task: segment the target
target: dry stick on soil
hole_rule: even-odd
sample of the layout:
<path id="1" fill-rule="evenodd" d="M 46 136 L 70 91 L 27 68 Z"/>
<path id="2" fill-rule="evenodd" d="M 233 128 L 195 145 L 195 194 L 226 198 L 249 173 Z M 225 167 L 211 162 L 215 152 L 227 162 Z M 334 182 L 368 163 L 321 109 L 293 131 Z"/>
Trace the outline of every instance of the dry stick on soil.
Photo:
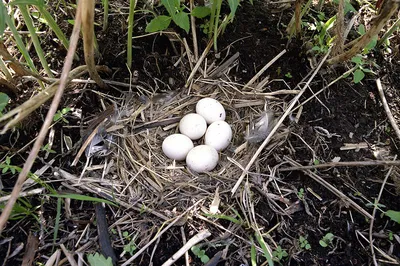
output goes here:
<path id="1" fill-rule="evenodd" d="M 330 49 L 328 52 L 321 61 L 316 69 L 304 86 L 300 91 L 297 96 L 293 99 L 291 103 L 285 112 L 276 124 L 262 144 L 260 146 L 247 165 L 238 180 L 235 185 L 231 191 L 232 195 L 235 193 L 238 188 L 251 167 L 262 151 L 264 149 L 280 126 L 286 118 L 291 112 L 294 106 L 305 91 L 320 69 L 329 55 L 331 51 Z"/>
<path id="2" fill-rule="evenodd" d="M 339 55 L 338 55 L 327 61 L 328 64 L 335 64 L 340 63 L 346 61 L 350 59 L 354 56 L 370 42 L 374 36 L 378 35 L 387 22 L 397 10 L 399 6 L 398 0 L 385 0 L 385 3 L 380 14 L 376 19 L 374 23 L 368 31 L 361 37 L 359 41 L 355 44 L 347 51 Z"/>
<path id="3" fill-rule="evenodd" d="M 159 238 L 170 228 L 177 222 L 187 213 L 195 207 L 201 202 L 203 201 L 203 199 L 198 201 L 187 209 L 187 210 L 177 217 L 167 226 L 160 232 L 150 241 L 133 256 L 130 258 L 124 263 L 120 266 L 125 266 L 130 265 L 130 263 L 146 250 L 149 246 Z"/>
<path id="4" fill-rule="evenodd" d="M 96 66 L 94 58 L 94 18 L 95 0 L 86 0 L 82 2 L 82 7 L 80 11 L 82 19 L 82 30 L 84 49 L 85 61 L 87 65 L 90 76 L 97 84 L 101 88 L 106 88 L 107 86 L 101 78 L 96 70 Z"/>
<path id="5" fill-rule="evenodd" d="M 65 244 L 61 244 L 60 246 L 63 252 L 71 266 L 78 266 L 78 265 L 73 256 L 66 248 L 64 245 Z"/>
<path id="6" fill-rule="evenodd" d="M 392 171 L 393 167 L 392 165 L 388 171 L 382 184 L 378 197 L 375 201 L 374 204 L 374 208 L 372 213 L 372 217 L 375 217 L 376 212 L 378 204 L 382 195 L 384 187 Z M 375 266 L 378 266 L 378 264 L 376 260 L 375 251 L 374 253 L 373 238 L 372 240 L 373 234 L 373 229 L 374 219 L 371 219 L 370 223 L 369 234 L 369 239 L 371 252 L 373 260 Z M 395 161 L 397 157 L 397 154 L 394 159 Z"/>
<path id="7" fill-rule="evenodd" d="M 386 100 L 382 86 L 380 79 L 378 78 L 376 81 L 377 86 L 379 94 L 381 98 L 383 106 L 390 123 L 394 130 L 399 140 L 400 140 L 400 130 L 391 112 Z"/>
<path id="8" fill-rule="evenodd" d="M 303 170 L 303 172 L 312 178 L 320 184 L 322 185 L 338 197 L 344 202 L 351 206 L 366 217 L 373 220 L 373 216 L 348 197 L 341 192 L 328 182 L 326 181 L 322 178 L 317 175 L 313 172 L 309 170 Z M 296 167 L 301 167 L 301 165 L 290 158 L 286 156 L 284 156 L 284 160 L 288 161 L 290 164 Z"/>
<path id="9" fill-rule="evenodd" d="M 282 51 L 269 62 L 249 81 L 243 88 L 243 90 L 252 85 L 267 69 L 279 59 L 282 55 L 286 53 L 286 49 L 285 49 Z"/>
<path id="10" fill-rule="evenodd" d="M 331 162 L 323 164 L 315 165 L 311 165 L 305 166 L 301 165 L 297 167 L 288 167 L 280 168 L 279 171 L 285 171 L 304 170 L 317 169 L 321 168 L 342 167 L 352 167 L 373 166 L 383 166 L 381 165 L 390 166 L 400 166 L 400 160 L 394 161 L 387 161 L 377 160 L 375 161 L 365 161 L 343 162 Z"/>
<path id="11" fill-rule="evenodd" d="M 332 49 L 332 55 L 335 56 L 340 54 L 343 53 L 344 49 L 344 42 L 345 38 L 344 36 L 345 32 L 344 27 L 344 0 L 340 0 L 339 2 L 337 16 L 335 30 L 336 40 L 334 45 Z"/>
<path id="12" fill-rule="evenodd" d="M 55 95 L 44 122 L 32 149 L 28 157 L 24 166 L 19 175 L 16 183 L 11 194 L 11 197 L 4 208 L 2 213 L 0 217 L 0 233 L 2 232 L 8 220 L 10 214 L 17 199 L 28 174 L 31 168 L 47 134 L 47 132 L 53 120 L 54 115 L 56 112 L 63 93 L 67 83 L 68 74 L 71 68 L 74 55 L 79 37 L 79 30 L 81 22 L 80 8 L 83 1 L 78 1 L 77 14 L 75 21 L 75 23 L 71 37 L 70 44 L 61 76 L 60 83 L 59 87 Z"/>
<path id="13" fill-rule="evenodd" d="M 191 19 L 192 37 L 193 41 L 194 55 L 194 61 L 197 62 L 198 60 L 198 51 L 197 38 L 196 27 L 195 20 L 196 20 L 194 16 L 191 15 L 190 17 Z M 190 10 L 192 11 L 194 7 L 194 0 L 190 0 Z"/>
<path id="14" fill-rule="evenodd" d="M 295 26 L 296 36 L 299 37 L 301 36 L 301 8 L 304 1 L 305 0 L 296 0 L 295 7 Z"/>
<path id="15" fill-rule="evenodd" d="M 38 237 L 33 234 L 31 233 L 33 232 L 29 232 L 29 234 L 26 247 L 24 256 L 23 257 L 22 266 L 29 266 L 33 264 L 35 257 L 36 252 L 39 245 L 39 241 Z"/>
<path id="16" fill-rule="evenodd" d="M 182 256 L 192 247 L 203 240 L 211 236 L 211 234 L 208 229 L 201 231 L 190 239 L 185 245 L 181 248 L 170 258 L 163 264 L 161 265 L 164 266 L 170 266 L 174 263 Z"/>

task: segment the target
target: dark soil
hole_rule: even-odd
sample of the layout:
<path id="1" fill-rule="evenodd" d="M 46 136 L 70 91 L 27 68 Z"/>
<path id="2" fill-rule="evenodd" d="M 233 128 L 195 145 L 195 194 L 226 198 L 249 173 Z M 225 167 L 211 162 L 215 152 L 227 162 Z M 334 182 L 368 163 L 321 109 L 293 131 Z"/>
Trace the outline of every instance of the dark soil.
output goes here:
<path id="1" fill-rule="evenodd" d="M 377 159 L 373 152 L 385 150 L 391 155 L 399 153 L 400 144 L 389 124 L 379 98 L 374 76 L 368 76 L 361 84 L 354 85 L 350 78 L 340 81 L 320 95 L 319 99 L 325 106 L 315 99 L 305 105 L 299 123 L 290 125 L 293 133 L 288 140 L 293 148 L 291 158 L 304 165 L 329 162 L 337 156 L 343 161 L 360 161 Z M 282 265 L 370 265 L 371 259 L 369 245 L 357 235 L 356 231 L 368 234 L 369 222 L 361 214 L 344 206 L 338 198 L 300 171 L 280 172 L 280 179 L 298 190 L 304 189 L 304 200 L 299 202 L 299 211 L 282 220 L 271 211 L 267 201 L 262 198 L 256 207 L 258 214 L 265 219 L 265 226 L 271 227 L 278 223 L 284 224 L 280 229 L 271 233 L 271 237 L 290 254 Z M 219 55 L 225 55 L 230 48 L 229 55 L 240 52 L 240 66 L 231 72 L 237 82 L 246 83 L 266 64 L 285 48 L 286 53 L 263 74 L 273 80 L 265 90 L 293 89 L 311 70 L 302 45 L 303 41 L 295 40 L 288 41 L 281 24 L 288 25 L 292 12 L 272 13 L 265 2 L 255 1 L 254 7 L 246 1 L 239 8 L 233 24 L 229 25 L 219 41 Z M 179 88 L 183 86 L 189 74 L 188 67 L 173 67 L 180 55 L 174 52 L 173 44 L 166 36 L 152 35 L 134 40 L 134 56 L 131 71 L 137 73 L 136 85 L 140 85 L 151 91 L 161 91 Z M 318 171 L 320 175 L 364 208 L 369 203 L 364 199 L 373 199 L 377 197 L 387 170 L 382 167 L 346 167 Z M 125 58 L 126 26 L 125 16 L 110 16 L 108 30 L 98 35 L 99 51 L 99 63 L 108 66 L 114 73 L 110 80 L 129 82 L 130 77 L 125 65 Z M 377 74 L 388 88 L 386 96 L 395 118 L 400 122 L 400 76 L 400 60 L 398 54 L 389 63 L 376 51 L 376 57 L 380 68 Z M 69 91 L 64 97 L 65 106 L 81 107 L 85 117 L 99 112 L 99 99 L 88 91 Z M 374 244 L 385 250 L 393 244 L 393 255 L 400 258 L 400 244 L 388 239 L 387 232 L 399 233 L 400 225 L 383 217 L 378 212 L 373 232 L 382 232 L 383 237 L 376 239 Z M 158 243 L 157 253 L 153 258 L 154 265 L 161 265 L 182 246 L 179 227 L 175 227 L 170 234 L 164 235 Z M 13 227 L 11 250 L 26 242 L 27 232 L 32 229 L 33 220 L 26 219 L 22 223 L 10 221 L 9 228 Z M 379 202 L 392 210 L 400 210 L 400 203 L 394 182 L 390 179 Z M 43 119 L 38 112 L 25 136 L 20 136 L 13 150 L 20 148 L 36 135 Z M 89 223 L 92 230 L 93 207 L 89 205 L 72 208 L 82 227 Z M 54 224 L 56 200 L 50 199 L 42 205 L 45 220 Z M 329 74 L 321 74 L 313 81 L 311 88 L 315 92 L 335 78 Z M 329 248 L 320 247 L 319 240 L 330 231 L 336 237 Z M 369 147 L 358 150 L 341 150 L 345 143 L 355 143 L 367 142 Z M 15 180 L 11 175 L 1 175 L 5 191 L 10 191 Z M 62 226 L 61 238 L 66 237 L 78 221 L 69 221 Z M 144 15 L 137 22 L 135 35 L 143 34 L 147 19 Z M 59 52 L 51 63 L 56 70 L 61 68 L 65 54 Z M 72 161 L 72 156 L 57 156 L 58 164 L 67 167 Z M 301 236 L 305 237 L 311 246 L 310 250 L 301 249 L 297 240 Z M 79 128 L 71 128 L 68 133 L 75 142 L 80 139 Z M 136 265 L 149 265 L 151 249 Z M 0 264 L 7 253 L 8 245 L 3 243 L 0 247 Z M 70 125 L 79 126 L 82 121 L 68 116 Z M 7 261 L 8 265 L 21 262 L 21 257 L 17 256 Z M 205 38 L 198 30 L 200 47 L 205 48 Z M 42 255 L 51 256 L 50 249 L 39 250 L 38 258 Z M 22 166 L 26 151 L 17 159 L 16 164 Z M 216 247 L 207 251 L 210 257 L 219 251 Z M 306 190 L 309 188 L 320 196 L 320 200 Z M 122 245 L 116 246 L 117 256 L 122 252 Z M 49 46 L 55 46 L 50 35 L 47 40 Z M 49 106 L 44 106 L 39 112 L 44 115 Z M 307 99 L 312 94 L 308 91 L 301 100 Z M 325 129 L 329 134 L 323 135 L 318 127 Z M 194 265 L 203 265 L 196 257 Z M 182 258 L 176 265 L 185 265 Z M 116 95 L 120 92 L 112 91 L 105 92 Z M 185 231 L 188 235 L 191 229 L 185 226 Z M 208 56 L 214 60 L 215 51 Z M 0 145 L 4 145 L 8 141 L 2 139 Z M 60 146 L 56 145 L 53 149 L 60 151 Z M 11 237 L 10 231 L 2 237 Z M 83 64 L 81 51 L 81 61 L 74 64 Z M 232 248 L 231 252 L 236 253 L 238 249 Z M 292 200 L 296 201 L 296 195 L 292 195 Z M 0 153 L 6 152 L 0 146 Z M 244 263 L 238 260 L 236 266 Z M 78 169 L 70 170 L 79 174 Z M 109 224 L 116 222 L 110 219 Z M 226 265 L 222 262 L 217 265 Z"/>

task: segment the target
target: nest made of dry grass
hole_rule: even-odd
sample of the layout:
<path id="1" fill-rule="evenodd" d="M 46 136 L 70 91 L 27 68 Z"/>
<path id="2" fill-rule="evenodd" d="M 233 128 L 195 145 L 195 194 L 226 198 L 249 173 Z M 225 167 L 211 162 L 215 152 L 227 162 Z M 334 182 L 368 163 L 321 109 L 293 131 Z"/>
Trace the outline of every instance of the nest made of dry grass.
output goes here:
<path id="1" fill-rule="evenodd" d="M 278 118 L 287 108 L 287 103 L 299 91 L 287 90 L 270 92 L 266 89 L 256 89 L 230 81 L 228 75 L 217 78 L 198 78 L 192 85 L 190 89 L 186 88 L 159 94 L 145 91 L 141 94 L 126 96 L 114 100 L 117 112 L 107 127 L 107 134 L 112 135 L 111 152 L 106 158 L 104 164 L 95 165 L 89 160 L 79 180 L 65 173 L 62 176 L 76 185 L 102 197 L 116 202 L 123 206 L 115 215 L 119 219 L 111 227 L 120 226 L 122 231 L 138 232 L 136 246 L 141 247 L 148 243 L 159 226 L 174 219 L 179 215 L 185 214 L 178 224 L 187 224 L 196 231 L 204 228 L 206 223 L 215 236 L 219 236 L 227 230 L 238 238 L 237 247 L 244 241 L 249 249 L 249 238 L 243 227 L 225 228 L 217 222 L 218 217 L 229 217 L 249 227 L 257 227 L 254 207 L 262 195 L 267 195 L 263 186 L 267 186 L 270 182 L 275 183 L 275 165 L 282 159 L 274 153 L 280 153 L 290 130 L 283 124 L 249 170 L 237 193 L 232 196 L 231 191 L 259 146 L 259 143 L 249 144 L 246 139 L 256 120 L 267 112 L 273 112 Z M 233 138 L 229 147 L 220 153 L 220 158 L 217 168 L 210 172 L 201 174 L 190 171 L 184 161 L 176 162 L 166 157 L 162 152 L 161 143 L 167 136 L 178 132 L 179 119 L 189 113 L 195 112 L 195 105 L 202 97 L 211 97 L 218 100 L 226 109 L 226 121 L 232 126 Z M 272 201 L 269 207 L 280 214 L 284 214 L 283 207 Z M 268 197 L 274 197 L 278 202 L 281 197 L 277 188 L 277 196 L 269 192 Z M 255 195 L 250 191 L 254 184 L 259 193 Z M 200 139 L 194 145 L 199 145 L 204 140 Z M 214 211 L 210 213 L 210 206 L 214 206 Z M 149 229 L 149 222 L 153 227 Z"/>

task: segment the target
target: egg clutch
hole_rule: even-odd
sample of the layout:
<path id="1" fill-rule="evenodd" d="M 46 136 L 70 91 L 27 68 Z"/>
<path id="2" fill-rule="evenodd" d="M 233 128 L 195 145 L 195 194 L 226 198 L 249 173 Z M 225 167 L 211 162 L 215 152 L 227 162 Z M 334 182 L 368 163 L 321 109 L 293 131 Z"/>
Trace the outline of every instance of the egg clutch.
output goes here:
<path id="1" fill-rule="evenodd" d="M 179 123 L 179 130 L 180 134 L 173 134 L 164 139 L 162 146 L 163 152 L 168 158 L 179 161 L 185 160 L 188 167 L 193 171 L 200 173 L 207 172 L 213 170 L 217 165 L 219 158 L 218 152 L 223 150 L 228 147 L 232 139 L 232 130 L 230 125 L 225 121 L 226 115 L 225 110 L 221 103 L 212 98 L 202 98 L 196 105 L 196 113 L 189 113 L 182 118 Z M 202 138 L 204 135 L 204 143 L 195 147 L 193 142 Z"/>

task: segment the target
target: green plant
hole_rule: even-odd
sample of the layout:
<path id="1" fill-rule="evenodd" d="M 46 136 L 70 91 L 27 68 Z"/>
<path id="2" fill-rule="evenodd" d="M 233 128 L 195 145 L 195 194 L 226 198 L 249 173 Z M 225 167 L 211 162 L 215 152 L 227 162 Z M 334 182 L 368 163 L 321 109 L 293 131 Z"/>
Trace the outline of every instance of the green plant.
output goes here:
<path id="1" fill-rule="evenodd" d="M 64 117 L 67 113 L 71 111 L 71 108 L 67 107 L 65 108 L 61 109 L 63 110 L 58 110 L 56 114 L 54 115 L 53 120 L 54 122 L 58 122 L 61 121 L 65 123 L 69 123 L 67 119 Z"/>
<path id="2" fill-rule="evenodd" d="M 324 13 L 321 12 L 317 14 L 318 19 L 313 18 L 315 20 L 314 24 L 309 24 L 309 29 L 314 30 L 316 30 L 318 34 L 315 35 L 314 40 L 316 44 L 315 45 L 312 49 L 314 51 L 321 54 L 325 54 L 326 53 L 333 42 L 335 37 L 330 36 L 328 32 L 334 25 L 334 23 L 336 20 L 336 16 L 329 18 L 326 22 L 322 21 L 326 19 Z"/>
<path id="3" fill-rule="evenodd" d="M 353 82 L 356 84 L 363 80 L 365 76 L 365 73 L 375 73 L 370 69 L 365 67 L 366 63 L 366 62 L 362 56 L 358 55 L 352 58 L 351 61 L 356 64 L 356 69 L 353 73 Z"/>
<path id="4" fill-rule="evenodd" d="M 132 256 L 137 249 L 137 247 L 135 243 L 135 239 L 132 239 L 128 244 L 124 245 L 124 251 L 128 253 Z M 124 233 L 128 233 L 126 232 L 123 233 L 124 236 Z"/>
<path id="5" fill-rule="evenodd" d="M 305 199 L 304 198 L 304 190 L 305 189 L 301 188 L 300 189 L 297 193 L 298 198 L 301 200 Z"/>
<path id="6" fill-rule="evenodd" d="M 334 235 L 331 233 L 327 233 L 319 242 L 320 245 L 325 248 L 325 247 L 329 246 L 332 242 L 334 238 Z"/>
<path id="7" fill-rule="evenodd" d="M 272 253 L 274 258 L 278 261 L 280 261 L 284 258 L 288 256 L 288 252 L 287 254 L 286 250 L 282 249 L 281 246 L 278 246 L 276 250 Z"/>
<path id="8" fill-rule="evenodd" d="M 399 211 L 389 210 L 383 213 L 383 214 L 390 218 L 391 220 L 396 222 L 400 224 L 400 213 Z"/>
<path id="9" fill-rule="evenodd" d="M 4 162 L 0 163 L 0 169 L 2 169 L 1 172 L 2 174 L 6 174 L 9 170 L 12 174 L 14 174 L 21 171 L 21 168 L 13 165 L 11 163 L 11 158 L 7 156 Z"/>
<path id="10" fill-rule="evenodd" d="M 291 73 L 289 72 L 288 71 L 285 75 L 285 77 L 289 78 L 290 79 L 293 77 Z"/>
<path id="11" fill-rule="evenodd" d="M 128 28 L 127 51 L 127 62 L 128 68 L 131 68 L 132 62 L 132 39 L 133 35 L 134 17 L 134 13 L 136 6 L 137 1 L 135 0 L 130 0 L 129 12 L 128 23 Z"/>
<path id="12" fill-rule="evenodd" d="M 311 246 L 306 238 L 302 236 L 300 236 L 299 239 L 300 248 L 302 249 L 309 250 L 311 249 Z"/>
<path id="13" fill-rule="evenodd" d="M 0 118 L 3 114 L 2 113 L 9 101 L 9 98 L 7 94 L 0 92 Z"/>
<path id="14" fill-rule="evenodd" d="M 200 249 L 198 246 L 193 246 L 191 249 L 191 250 L 195 256 L 199 258 L 202 262 L 202 263 L 206 263 L 211 259 L 205 254 L 205 250 Z"/>
<path id="15" fill-rule="evenodd" d="M 113 266 L 113 263 L 111 257 L 109 257 L 106 259 L 102 254 L 96 253 L 94 255 L 92 254 L 87 255 L 87 257 L 88 261 L 91 266 Z"/>
<path id="16" fill-rule="evenodd" d="M 57 152 L 49 148 L 50 143 L 45 144 L 47 145 L 42 146 L 41 150 L 46 152 L 49 153 L 53 153 L 53 154 Z"/>
<path id="17" fill-rule="evenodd" d="M 188 33 L 190 26 L 189 17 L 189 13 L 185 12 L 184 11 L 186 7 L 181 5 L 180 0 L 161 0 L 161 4 L 165 7 L 169 15 L 169 16 L 162 15 L 155 18 L 148 24 L 146 28 L 146 32 L 155 32 L 159 31 L 164 30 L 170 25 L 171 20 L 178 26 L 183 29 Z"/>
<path id="18" fill-rule="evenodd" d="M 39 221 L 38 217 L 36 216 L 35 211 L 41 206 L 32 206 L 32 205 L 29 201 L 24 198 L 19 198 L 18 200 L 13 207 L 12 211 L 10 215 L 10 220 L 20 220 L 28 217 L 31 216 L 37 221 Z M 0 205 L 0 210 L 4 210 L 5 205 L 6 204 L 2 203 Z"/>

